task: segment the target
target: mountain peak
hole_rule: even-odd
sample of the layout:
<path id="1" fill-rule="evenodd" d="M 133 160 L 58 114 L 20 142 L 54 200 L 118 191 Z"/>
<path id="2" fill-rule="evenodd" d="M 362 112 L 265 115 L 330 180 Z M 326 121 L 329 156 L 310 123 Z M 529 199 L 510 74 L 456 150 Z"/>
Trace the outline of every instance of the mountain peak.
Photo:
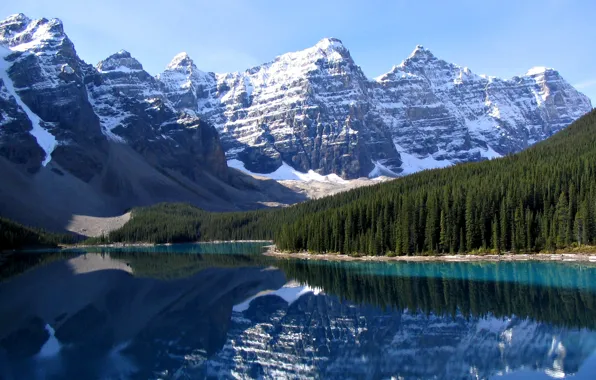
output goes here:
<path id="1" fill-rule="evenodd" d="M 329 37 L 327 37 L 322 39 L 314 46 L 316 47 L 325 50 L 342 50 L 346 49 L 341 40 L 337 38 Z"/>
<path id="2" fill-rule="evenodd" d="M 530 69 L 526 72 L 525 76 L 530 76 L 543 75 L 548 72 L 555 72 L 557 71 L 552 68 L 550 68 L 542 66 L 535 66 Z"/>
<path id="3" fill-rule="evenodd" d="M 167 66 L 166 69 L 169 70 L 173 70 L 181 67 L 185 68 L 189 68 L 194 66 L 194 62 L 186 52 L 182 52 L 178 54 L 177 54 Z"/>
<path id="4" fill-rule="evenodd" d="M 24 14 L 22 13 L 17 13 L 19 14 L 14 14 L 9 16 L 0 22 L 0 25 L 12 24 L 17 23 L 30 23 L 31 19 Z"/>
<path id="5" fill-rule="evenodd" d="M 131 58 L 131 54 L 127 51 L 123 49 L 120 50 L 114 54 L 107 58 Z"/>
<path id="6" fill-rule="evenodd" d="M 407 60 L 410 59 L 426 59 L 426 60 L 434 58 L 434 56 L 431 51 L 427 49 L 422 45 L 417 45 L 410 55 L 408 56 Z"/>
<path id="7" fill-rule="evenodd" d="M 64 42 L 68 40 L 65 34 L 61 20 L 53 18 L 49 20 L 44 18 L 33 20 L 21 13 L 10 16 L 0 22 L 0 43 L 5 45 L 14 51 L 23 51 L 27 50 L 34 51 L 38 51 L 43 50 L 48 51 L 58 49 Z"/>
<path id="8" fill-rule="evenodd" d="M 121 50 L 114 54 L 113 54 L 104 60 L 99 62 L 96 67 L 101 72 L 114 71 L 137 70 L 144 70 L 140 62 L 131 56 L 129 52 L 125 50 Z"/>

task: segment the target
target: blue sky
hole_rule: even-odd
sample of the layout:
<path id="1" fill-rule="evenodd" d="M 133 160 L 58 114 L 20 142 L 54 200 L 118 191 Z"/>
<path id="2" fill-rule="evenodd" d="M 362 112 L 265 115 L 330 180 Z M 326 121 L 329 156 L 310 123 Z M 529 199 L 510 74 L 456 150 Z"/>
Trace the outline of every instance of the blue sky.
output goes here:
<path id="1" fill-rule="evenodd" d="M 596 107 L 596 0 L 512 0 L 490 1 L 471 0 L 357 1 L 308 0 L 296 1 L 254 0 L 224 0 L 204 1 L 178 0 L 160 1 L 113 0 L 91 1 L 70 0 L 2 1 L 0 5 L 0 18 L 22 12 L 33 18 L 62 18 L 67 33 L 74 42 L 81 57 L 92 64 L 121 49 L 129 50 L 151 74 L 159 74 L 176 53 L 187 51 L 201 70 L 221 72 L 242 70 L 273 59 L 277 55 L 309 47 L 325 36 L 340 38 L 367 75 L 375 78 L 408 56 L 417 44 L 422 44 L 437 56 L 451 62 L 467 66 L 476 73 L 507 77 L 525 73 L 531 66 L 555 67 L 569 81 L 590 97 Z"/>

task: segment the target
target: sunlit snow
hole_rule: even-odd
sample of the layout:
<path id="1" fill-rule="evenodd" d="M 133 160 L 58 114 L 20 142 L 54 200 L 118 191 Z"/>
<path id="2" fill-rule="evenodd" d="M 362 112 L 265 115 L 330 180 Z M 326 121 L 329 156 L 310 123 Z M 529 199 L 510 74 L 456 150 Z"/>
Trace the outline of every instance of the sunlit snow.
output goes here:
<path id="1" fill-rule="evenodd" d="M 311 170 L 306 173 L 298 171 L 286 163 L 284 161 L 281 166 L 273 172 L 269 173 L 255 173 L 248 170 L 242 161 L 236 159 L 232 159 L 227 161 L 228 166 L 232 168 L 237 169 L 251 175 L 264 177 L 275 180 L 296 180 L 308 182 L 309 181 L 346 183 L 347 181 L 335 174 L 331 174 L 324 176 Z"/>

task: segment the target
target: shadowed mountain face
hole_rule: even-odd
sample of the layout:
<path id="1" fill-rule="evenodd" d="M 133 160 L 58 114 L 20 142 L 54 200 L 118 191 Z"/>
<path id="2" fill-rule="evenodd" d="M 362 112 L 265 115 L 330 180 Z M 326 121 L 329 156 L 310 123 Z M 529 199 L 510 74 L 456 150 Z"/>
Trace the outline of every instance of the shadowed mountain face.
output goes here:
<path id="1" fill-rule="evenodd" d="M 261 208 L 265 202 L 286 204 L 298 202 L 304 198 L 270 181 L 259 181 L 228 169 L 218 133 L 212 125 L 195 115 L 176 110 L 162 92 L 162 84 L 144 70 L 141 64 L 125 51 L 114 54 L 94 67 L 85 63 L 77 54 L 74 45 L 65 33 L 61 21 L 56 19 L 32 20 L 19 13 L 0 22 L 0 171 L 3 177 L 0 192 L 0 215 L 25 223 L 60 230 L 67 226 L 73 214 L 104 217 L 122 214 L 131 207 L 170 201 L 189 202 L 205 209 L 216 211 Z"/>
<path id="2" fill-rule="evenodd" d="M 509 372 L 526 371 L 528 376 L 576 374 L 577 379 L 588 379 L 596 364 L 592 357 L 596 349 L 594 313 L 593 267 L 548 264 L 538 268 L 528 263 L 514 263 L 510 266 L 468 264 L 416 266 L 399 265 L 381 272 L 374 265 L 273 259 L 234 250 L 235 254 L 193 254 L 114 251 L 108 254 L 88 254 L 54 261 L 0 283 L 0 364 L 2 378 L 125 378 L 268 378 L 291 377 L 320 378 L 385 378 L 393 376 L 408 379 L 482 379 Z M 558 270 L 559 276 L 548 276 L 549 270 Z"/>

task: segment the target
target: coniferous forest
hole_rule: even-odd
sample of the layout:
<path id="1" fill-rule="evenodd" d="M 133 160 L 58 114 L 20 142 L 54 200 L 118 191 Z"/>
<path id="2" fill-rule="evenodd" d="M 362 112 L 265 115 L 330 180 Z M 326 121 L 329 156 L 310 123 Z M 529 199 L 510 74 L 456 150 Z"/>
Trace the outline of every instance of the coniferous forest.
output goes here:
<path id="1" fill-rule="evenodd" d="M 426 171 L 384 183 L 281 209 L 231 213 L 209 213 L 184 204 L 163 204 L 135 210 L 131 222 L 106 237 L 104 241 L 132 241 L 171 242 L 205 240 L 272 239 L 281 250 L 377 255 L 403 255 L 469 252 L 538 252 L 584 245 L 593 245 L 596 241 L 596 111 L 591 111 L 561 132 L 521 153 L 495 160 L 457 165 L 449 168 Z"/>
<path id="2" fill-rule="evenodd" d="M 68 234 L 57 234 L 48 232 L 40 229 L 30 228 L 1 217 L 0 218 L 0 251 L 4 250 L 28 248 L 51 248 L 56 247 L 60 244 L 70 244 L 74 243 L 78 240 L 76 236 Z"/>

